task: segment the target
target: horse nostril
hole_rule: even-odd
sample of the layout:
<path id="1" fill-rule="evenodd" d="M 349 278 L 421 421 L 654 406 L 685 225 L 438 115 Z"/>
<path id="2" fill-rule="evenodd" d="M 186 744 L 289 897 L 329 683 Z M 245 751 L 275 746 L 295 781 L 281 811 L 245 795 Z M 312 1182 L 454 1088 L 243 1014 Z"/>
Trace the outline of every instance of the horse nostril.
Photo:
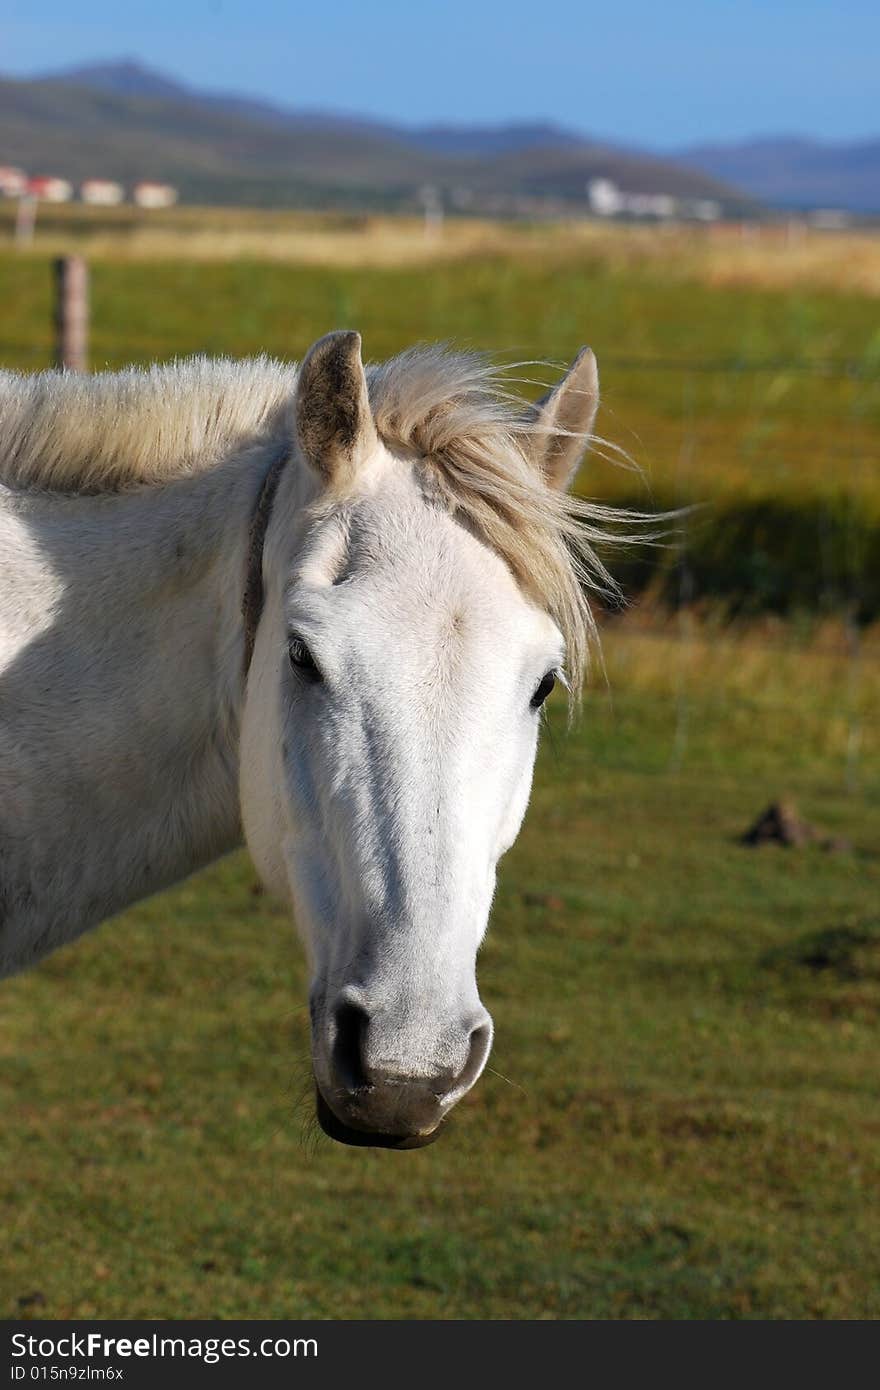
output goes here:
<path id="1" fill-rule="evenodd" d="M 487 1021 L 473 1028 L 470 1037 L 470 1045 L 468 1059 L 459 1083 L 469 1087 L 475 1082 L 481 1073 L 488 1057 L 491 1048 L 493 1036 L 493 1029 L 491 1021 Z"/>
<path id="2" fill-rule="evenodd" d="M 492 1047 L 492 1020 L 485 1014 L 485 1023 L 479 1023 L 471 1030 L 467 1042 L 467 1061 L 450 1085 L 442 1091 L 434 1091 L 438 1099 L 446 1105 L 455 1105 L 471 1088 L 484 1067 Z"/>
<path id="3" fill-rule="evenodd" d="M 473 1086 L 483 1070 L 491 1048 L 493 1033 L 492 1021 L 486 1016 L 486 1021 L 473 1028 L 469 1037 L 469 1049 L 465 1066 L 444 1098 L 447 1104 L 455 1102 Z"/>
<path id="4" fill-rule="evenodd" d="M 336 1006 L 335 1013 L 336 1028 L 332 1052 L 335 1073 L 342 1085 L 350 1092 L 365 1088 L 369 1083 L 364 1067 L 363 1056 L 363 1045 L 370 1017 L 365 1010 L 353 1002 L 345 1001 Z"/>

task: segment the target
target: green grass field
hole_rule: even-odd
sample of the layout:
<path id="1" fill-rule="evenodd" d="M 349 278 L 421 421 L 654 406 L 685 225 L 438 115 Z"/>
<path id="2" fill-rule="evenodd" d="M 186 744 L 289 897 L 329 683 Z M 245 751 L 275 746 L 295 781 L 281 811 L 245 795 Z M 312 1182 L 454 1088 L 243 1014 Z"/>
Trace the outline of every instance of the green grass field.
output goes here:
<path id="1" fill-rule="evenodd" d="M 712 287 L 637 265 L 622 269 L 591 261 L 496 258 L 396 269 L 282 265 L 252 261 L 223 263 L 98 261 L 93 264 L 93 370 L 193 353 L 300 357 L 314 338 L 333 327 L 352 326 L 363 331 L 367 356 L 380 359 L 416 341 L 443 339 L 490 351 L 506 361 L 569 361 L 583 342 L 597 352 L 603 383 L 602 433 L 632 454 L 648 475 L 641 496 L 683 494 L 689 497 L 827 498 L 853 492 L 880 515 L 877 428 L 880 418 L 880 337 L 876 301 L 858 294 Z M 0 329 L 0 363 L 30 371 L 51 363 L 51 277 L 48 257 L 0 255 L 0 284 L 4 313 Z M 633 495 L 633 474 L 595 463 L 585 486 L 601 495 Z M 518 375 L 548 379 L 548 370 L 525 368 Z"/>
<path id="2" fill-rule="evenodd" d="M 585 340 L 596 350 L 604 387 L 599 431 L 638 464 L 643 473 L 594 457 L 579 486 L 589 494 L 640 508 L 707 507 L 687 530 L 686 551 L 697 592 L 736 611 L 853 611 L 861 622 L 880 620 L 880 338 L 875 299 L 850 291 L 721 286 L 683 278 L 675 263 L 617 265 L 590 255 L 561 254 L 550 240 L 546 257 L 499 255 L 395 268 L 281 264 L 256 261 L 94 261 L 92 363 L 95 369 L 195 353 L 300 357 L 314 338 L 335 325 L 361 328 L 367 354 L 380 359 L 416 341 L 444 339 L 493 352 L 504 362 L 568 362 Z M 6 310 L 0 328 L 0 363 L 26 369 L 48 365 L 52 350 L 50 261 L 45 255 L 15 256 L 0 254 L 0 294 Z M 553 367 L 528 365 L 510 371 L 532 395 L 553 375 Z M 626 574 L 632 588 L 641 589 L 657 570 L 635 565 Z M 669 552 L 662 586 L 668 598 L 679 591 Z"/>
<path id="3" fill-rule="evenodd" d="M 567 735 L 561 702 L 554 701 L 525 832 L 506 860 L 480 971 L 481 989 L 498 1027 L 491 1067 L 433 1147 L 409 1154 L 342 1149 L 314 1132 L 310 1094 L 305 971 L 286 912 L 260 895 L 245 855 L 235 856 L 0 987 L 0 1316 L 571 1318 L 880 1317 L 880 1112 L 876 1103 L 880 1016 L 880 665 L 876 629 L 858 634 L 812 615 L 730 629 L 707 615 L 608 623 L 604 639 L 610 690 L 597 675 L 577 730 Z M 119 264 L 94 266 L 96 365 L 197 351 L 298 355 L 317 334 L 344 322 L 361 327 L 373 357 L 418 339 L 448 336 L 517 356 L 566 358 L 587 338 L 607 364 L 603 431 L 639 457 L 658 495 L 845 504 L 859 518 L 879 510 L 876 305 L 851 295 L 667 285 L 660 272 L 488 263 L 366 273 L 259 265 Z M 0 363 L 34 369 L 49 358 L 49 277 L 45 261 L 0 258 Z M 784 793 L 846 850 L 746 848 L 736 838 L 768 802 Z M 828 377 L 782 368 L 711 373 L 697 364 L 847 361 L 852 367 Z M 596 463 L 589 488 L 605 496 L 631 495 L 632 476 Z M 624 366 L 653 356 L 692 364 L 680 370 Z"/>
<path id="4" fill-rule="evenodd" d="M 863 780 L 858 793 L 846 792 L 845 662 L 796 650 L 734 647 L 726 669 L 751 669 L 753 694 L 696 649 L 683 687 L 671 681 L 668 642 L 616 632 L 607 639 L 615 699 L 593 692 L 580 731 L 568 739 L 557 705 L 524 834 L 506 862 L 479 978 L 499 1031 L 490 1070 L 431 1149 L 407 1154 L 342 1149 L 313 1132 L 304 971 L 285 912 L 258 896 L 246 857 L 236 856 L 3 986 L 0 1313 L 43 1316 L 458 1317 L 860 1317 L 880 1315 L 880 1126 L 877 1109 L 877 1030 L 880 1019 L 880 787 L 875 716 L 880 703 L 876 665 L 851 715 L 867 725 Z M 735 837 L 782 789 L 797 797 L 803 814 L 854 844 L 850 852 L 747 850 Z"/>

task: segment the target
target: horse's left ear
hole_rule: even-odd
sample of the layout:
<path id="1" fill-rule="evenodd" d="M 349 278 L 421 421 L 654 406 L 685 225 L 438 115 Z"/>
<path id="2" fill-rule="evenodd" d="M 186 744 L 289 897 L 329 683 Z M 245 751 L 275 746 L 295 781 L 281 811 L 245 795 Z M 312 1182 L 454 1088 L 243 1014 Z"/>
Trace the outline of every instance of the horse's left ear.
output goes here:
<path id="1" fill-rule="evenodd" d="M 540 468 L 549 486 L 560 491 L 569 489 L 588 446 L 599 402 L 599 386 L 596 360 L 592 351 L 585 346 L 579 352 L 568 372 L 547 395 L 530 408 L 528 419 L 530 428 L 527 443 L 527 449 L 536 467 Z"/>
<path id="2" fill-rule="evenodd" d="M 331 332 L 313 344 L 300 366 L 297 378 L 295 420 L 299 446 L 311 466 L 328 483 L 345 483 L 353 478 L 361 463 L 376 446 L 378 439 L 371 413 L 367 383 L 361 356 L 361 335 L 353 331 Z"/>

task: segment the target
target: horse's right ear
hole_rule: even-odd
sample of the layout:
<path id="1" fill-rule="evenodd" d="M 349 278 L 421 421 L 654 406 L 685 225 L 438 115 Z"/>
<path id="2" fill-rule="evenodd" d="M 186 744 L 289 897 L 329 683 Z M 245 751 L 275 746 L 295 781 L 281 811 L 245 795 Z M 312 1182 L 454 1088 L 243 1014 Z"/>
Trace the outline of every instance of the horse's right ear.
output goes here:
<path id="1" fill-rule="evenodd" d="M 595 356 L 589 348 L 583 347 L 566 374 L 548 394 L 530 408 L 527 418 L 531 431 L 528 451 L 533 463 L 541 472 L 550 487 L 562 491 L 570 489 L 588 445 L 599 402 L 599 383 Z"/>
<path id="2" fill-rule="evenodd" d="M 353 479 L 361 463 L 376 446 L 378 440 L 370 408 L 367 383 L 361 356 L 361 336 L 355 331 L 339 331 L 330 333 L 313 344 L 299 368 L 296 391 L 295 422 L 299 446 L 309 464 L 329 484 L 345 484 Z"/>

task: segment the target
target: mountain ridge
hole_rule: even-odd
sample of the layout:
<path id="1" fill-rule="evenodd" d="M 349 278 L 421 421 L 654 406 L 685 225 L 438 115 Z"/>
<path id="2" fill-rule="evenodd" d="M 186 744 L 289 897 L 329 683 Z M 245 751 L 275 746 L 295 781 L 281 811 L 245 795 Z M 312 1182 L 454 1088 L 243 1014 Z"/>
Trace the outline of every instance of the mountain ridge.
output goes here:
<path id="1" fill-rule="evenodd" d="M 755 211 L 756 203 L 793 207 L 836 205 L 870 213 L 880 207 L 880 139 L 841 145 L 800 136 L 767 136 L 748 141 L 694 145 L 665 154 L 626 147 L 540 119 L 483 124 L 447 122 L 412 126 L 346 112 L 289 107 L 238 93 L 206 91 L 131 58 L 101 60 L 25 78 L 0 79 L 0 119 L 6 139 L 0 162 L 18 162 L 39 173 L 53 164 L 76 179 L 98 171 L 115 178 L 160 177 L 177 182 L 188 199 L 326 206 L 416 206 L 424 184 L 439 187 L 446 201 L 464 211 L 502 212 L 585 208 L 587 181 L 608 177 L 630 193 L 668 193 L 681 199 L 718 201 L 731 216 Z"/>
<path id="2" fill-rule="evenodd" d="M 841 207 L 851 212 L 868 214 L 880 212 L 880 137 L 868 137 L 855 141 L 827 141 L 799 135 L 767 135 L 742 141 L 694 146 L 674 152 L 680 163 L 741 187 L 762 201 L 790 208 L 806 209 L 821 206 Z"/>

